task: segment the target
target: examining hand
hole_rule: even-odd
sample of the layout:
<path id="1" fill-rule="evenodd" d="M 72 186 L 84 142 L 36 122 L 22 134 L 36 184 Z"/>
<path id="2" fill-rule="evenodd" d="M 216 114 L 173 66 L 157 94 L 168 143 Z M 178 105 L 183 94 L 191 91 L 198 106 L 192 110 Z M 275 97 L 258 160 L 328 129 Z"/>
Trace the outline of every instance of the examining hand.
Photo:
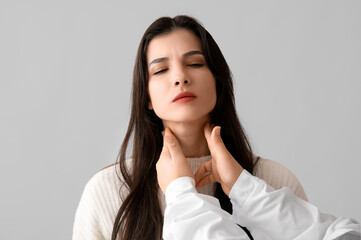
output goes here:
<path id="1" fill-rule="evenodd" d="M 220 183 L 224 192 L 228 195 L 234 184 L 243 170 L 243 168 L 232 156 L 226 148 L 224 144 L 220 135 L 220 127 L 218 126 L 214 127 L 212 131 L 210 124 L 207 123 L 204 128 L 204 132 L 207 142 L 212 158 L 208 161 L 203 163 L 199 168 L 195 175 L 196 186 L 199 188 L 204 186 L 212 182 L 216 182 Z"/>
<path id="2" fill-rule="evenodd" d="M 170 183 L 174 180 L 178 178 L 188 176 L 194 179 L 194 175 L 188 163 L 175 136 L 174 136 L 169 128 L 166 128 L 164 134 L 164 143 L 163 148 L 158 161 L 156 165 L 157 175 L 159 185 L 163 193 L 165 194 L 167 188 Z"/>

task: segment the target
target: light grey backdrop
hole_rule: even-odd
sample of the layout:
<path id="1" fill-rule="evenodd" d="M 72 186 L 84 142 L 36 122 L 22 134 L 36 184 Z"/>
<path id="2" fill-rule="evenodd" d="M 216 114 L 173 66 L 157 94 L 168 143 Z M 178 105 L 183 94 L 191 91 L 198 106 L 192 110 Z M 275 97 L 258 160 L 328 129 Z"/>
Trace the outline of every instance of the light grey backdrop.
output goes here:
<path id="1" fill-rule="evenodd" d="M 234 73 L 237 107 L 240 118 L 250 138 L 256 154 L 280 162 L 294 172 L 302 183 L 311 202 L 325 212 L 361 220 L 360 170 L 361 98 L 361 2 L 348 0 L 310 1 L 132 1 L 52 1 L 0 0 L 0 7 L 0 187 L 1 191 L 0 218 L 0 239 L 70 239 L 75 211 L 85 185 L 92 175 L 105 166 L 114 163 L 127 126 L 132 71 L 137 45 L 146 27 L 159 16 L 167 15 L 186 14 L 199 18 L 217 41 Z"/>

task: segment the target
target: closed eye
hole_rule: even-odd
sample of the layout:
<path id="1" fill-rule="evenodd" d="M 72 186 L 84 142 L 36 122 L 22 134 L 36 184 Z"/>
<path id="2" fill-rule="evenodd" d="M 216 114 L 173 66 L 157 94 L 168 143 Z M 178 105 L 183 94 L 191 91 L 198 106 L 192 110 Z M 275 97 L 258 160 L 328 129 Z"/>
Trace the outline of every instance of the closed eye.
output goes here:
<path id="1" fill-rule="evenodd" d="M 195 64 L 190 64 L 187 66 L 196 67 L 201 67 L 205 65 L 201 63 L 193 63 Z"/>
<path id="2" fill-rule="evenodd" d="M 153 75 L 156 75 L 164 72 L 168 70 L 169 69 L 163 69 L 159 70 L 153 73 Z"/>

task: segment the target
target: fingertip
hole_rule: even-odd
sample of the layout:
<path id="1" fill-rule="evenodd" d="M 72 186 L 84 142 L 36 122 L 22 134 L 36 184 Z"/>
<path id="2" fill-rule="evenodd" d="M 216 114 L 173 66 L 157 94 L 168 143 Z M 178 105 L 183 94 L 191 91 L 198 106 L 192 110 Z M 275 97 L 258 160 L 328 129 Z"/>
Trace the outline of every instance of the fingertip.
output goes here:
<path id="1" fill-rule="evenodd" d="M 166 140 L 166 136 L 165 138 L 166 134 L 166 129 L 165 129 L 160 133 L 162 133 L 163 139 L 163 145 L 165 146 L 167 141 Z"/>
<path id="2" fill-rule="evenodd" d="M 173 136 L 169 128 L 167 128 L 165 129 L 164 138 L 167 143 L 173 143 Z"/>
<path id="3" fill-rule="evenodd" d="M 221 127 L 220 126 L 216 126 L 215 129 L 215 134 L 218 136 L 220 136 Z"/>
<path id="4" fill-rule="evenodd" d="M 212 130 L 212 135 L 219 136 L 220 136 L 220 126 L 215 126 Z"/>
<path id="5" fill-rule="evenodd" d="M 212 131 L 211 137 L 212 141 L 214 141 L 216 143 L 223 142 L 220 131 L 221 131 L 221 127 L 219 126 L 215 126 Z"/>
<path id="6" fill-rule="evenodd" d="M 174 135 L 173 134 L 170 128 L 168 127 L 166 127 L 165 132 L 168 134 Z"/>

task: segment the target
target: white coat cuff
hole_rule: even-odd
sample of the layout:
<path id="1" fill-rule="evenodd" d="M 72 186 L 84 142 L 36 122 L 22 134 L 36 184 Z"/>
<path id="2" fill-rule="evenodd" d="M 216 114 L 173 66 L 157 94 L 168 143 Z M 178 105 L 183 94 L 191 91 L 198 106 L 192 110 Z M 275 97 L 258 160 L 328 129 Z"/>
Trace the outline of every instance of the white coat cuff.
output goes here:
<path id="1" fill-rule="evenodd" d="M 237 203 L 238 206 L 243 207 L 244 204 L 251 193 L 255 188 L 256 185 L 259 180 L 258 178 L 253 176 L 249 172 L 244 169 L 236 181 L 231 190 L 229 196 L 231 200 L 233 203 Z"/>
<path id="2" fill-rule="evenodd" d="M 197 193 L 196 189 L 195 188 L 195 182 L 193 178 L 189 177 L 181 177 L 172 181 L 168 186 L 166 190 L 165 196 L 166 198 L 166 204 L 168 205 L 170 204 L 186 193 Z"/>

